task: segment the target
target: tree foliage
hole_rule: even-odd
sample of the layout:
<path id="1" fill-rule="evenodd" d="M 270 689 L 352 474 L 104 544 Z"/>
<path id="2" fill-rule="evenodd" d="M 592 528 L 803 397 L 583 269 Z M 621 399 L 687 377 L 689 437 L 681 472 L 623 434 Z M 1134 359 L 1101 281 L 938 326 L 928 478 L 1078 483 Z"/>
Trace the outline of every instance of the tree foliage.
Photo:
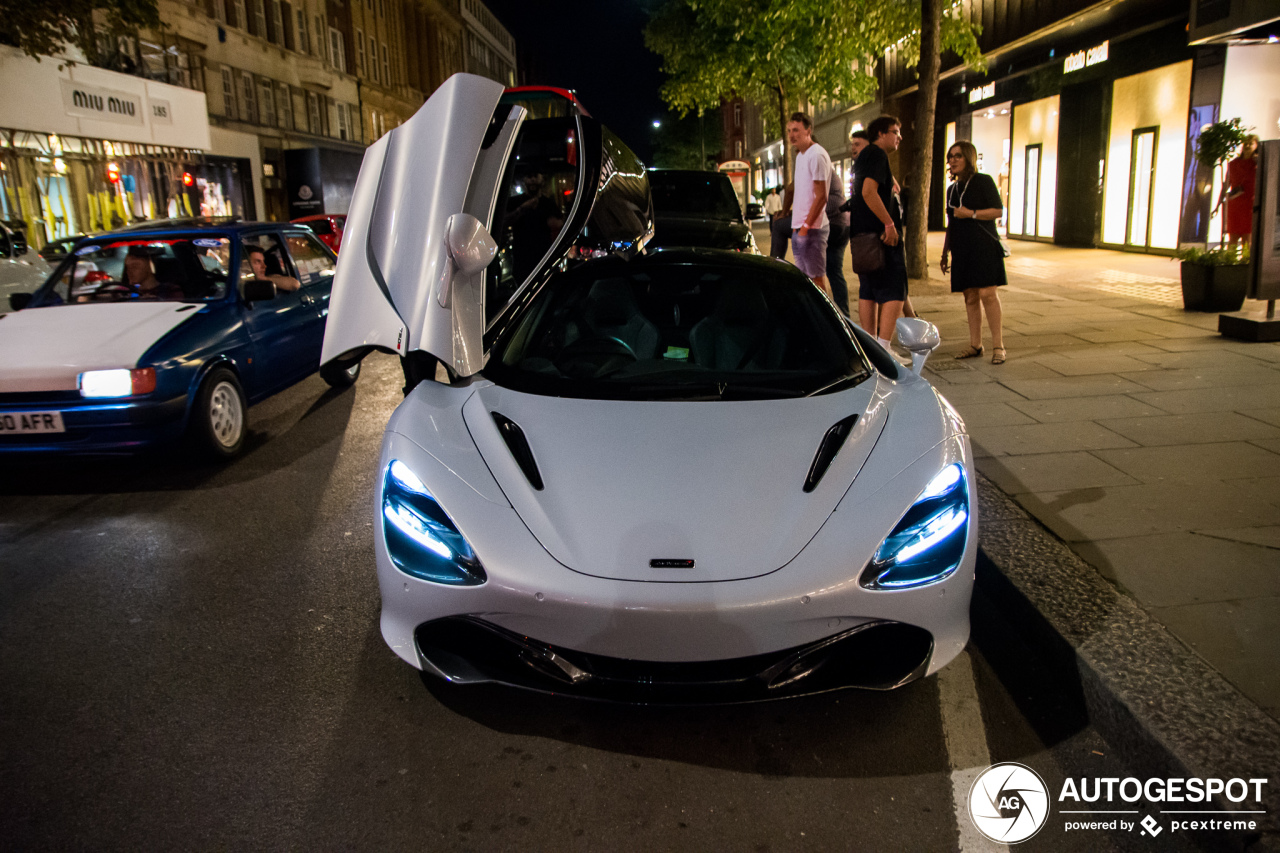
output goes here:
<path id="1" fill-rule="evenodd" d="M 651 165 L 657 168 L 707 170 L 714 170 L 723 144 L 723 128 L 721 112 L 719 107 L 707 111 L 700 116 L 689 114 L 680 116 L 673 112 L 666 115 L 661 121 L 661 126 L 653 131 L 653 156 Z"/>
<path id="2" fill-rule="evenodd" d="M 0 0 L 0 42 L 15 46 L 37 59 L 42 56 L 61 57 L 68 43 L 78 46 L 90 64 L 98 64 L 97 34 L 119 35 L 132 32 L 141 27 L 158 28 L 161 24 L 156 0 Z"/>
<path id="3" fill-rule="evenodd" d="M 782 136 L 788 113 L 802 102 L 854 102 L 868 100 L 876 91 L 875 63 L 890 46 L 898 46 L 906 63 L 913 64 L 919 59 L 920 0 L 664 0 L 654 11 L 645 32 L 646 45 L 662 58 L 662 69 L 669 77 L 661 92 L 670 107 L 684 114 L 718 106 L 722 97 L 740 96 L 776 111 L 775 131 Z M 948 9 L 942 25 L 942 45 L 971 63 L 981 61 L 973 28 L 959 16 L 958 5 L 954 15 Z"/>

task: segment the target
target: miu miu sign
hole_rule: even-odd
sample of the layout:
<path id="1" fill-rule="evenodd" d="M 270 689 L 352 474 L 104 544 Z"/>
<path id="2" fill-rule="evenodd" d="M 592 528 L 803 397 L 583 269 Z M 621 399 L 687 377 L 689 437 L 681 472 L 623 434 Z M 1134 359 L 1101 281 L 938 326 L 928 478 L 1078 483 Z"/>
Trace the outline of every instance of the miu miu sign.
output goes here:
<path id="1" fill-rule="evenodd" d="M 71 116 L 140 126 L 145 124 L 144 105 L 143 100 L 139 95 L 85 85 L 65 79 L 61 81 L 64 106 L 67 114 Z"/>

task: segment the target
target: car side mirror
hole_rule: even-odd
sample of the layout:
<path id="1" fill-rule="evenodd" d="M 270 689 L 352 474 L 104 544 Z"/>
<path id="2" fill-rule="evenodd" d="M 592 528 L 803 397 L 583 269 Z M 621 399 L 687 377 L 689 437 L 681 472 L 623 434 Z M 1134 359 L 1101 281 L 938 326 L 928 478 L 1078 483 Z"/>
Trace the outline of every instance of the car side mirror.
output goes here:
<path id="1" fill-rule="evenodd" d="M 277 297 L 276 285 L 271 280 L 250 279 L 245 282 L 244 289 L 244 298 L 246 302 L 250 303 L 273 300 Z"/>
<path id="2" fill-rule="evenodd" d="M 462 213 L 451 216 L 447 225 L 447 243 L 449 254 L 459 271 L 468 275 L 485 269 L 497 254 L 497 243 L 481 222 L 469 214 Z"/>
<path id="3" fill-rule="evenodd" d="M 13 311 L 21 311 L 29 305 L 33 297 L 33 293 L 14 293 L 9 295 L 9 302 L 10 306 Z"/>
<path id="4" fill-rule="evenodd" d="M 912 371 L 918 375 L 922 372 L 923 367 L 929 356 L 940 344 L 940 336 L 937 328 L 934 324 L 919 318 L 898 318 L 896 326 L 899 341 L 912 355 Z"/>
<path id="5" fill-rule="evenodd" d="M 746 217 L 748 221 L 763 218 L 763 208 L 761 204 L 757 203 L 749 203 L 746 207 Z"/>

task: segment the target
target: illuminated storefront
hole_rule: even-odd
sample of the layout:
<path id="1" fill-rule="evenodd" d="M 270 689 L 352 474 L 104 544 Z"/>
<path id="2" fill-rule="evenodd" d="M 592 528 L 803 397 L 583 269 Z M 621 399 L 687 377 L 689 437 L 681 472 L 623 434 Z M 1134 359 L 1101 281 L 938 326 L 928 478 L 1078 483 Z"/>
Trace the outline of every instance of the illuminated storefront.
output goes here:
<path id="1" fill-rule="evenodd" d="M 1058 159 L 1059 115 L 1059 98 L 1057 95 L 1014 106 L 1009 178 L 1009 190 L 1006 203 L 1006 214 L 1009 235 L 1032 239 L 1051 240 L 1054 235 Z"/>
<path id="2" fill-rule="evenodd" d="M 22 227 L 36 248 L 53 239 L 115 228 L 141 220 L 198 215 L 238 214 L 237 201 L 243 195 L 225 164 L 207 162 L 204 153 L 210 146 L 206 101 L 202 92 L 79 64 L 37 61 L 12 48 L 0 47 L 0 76 L 12 91 L 23 91 L 23 98 L 0 98 L 0 217 Z"/>
<path id="3" fill-rule="evenodd" d="M 1138 249 L 1176 249 L 1187 148 L 1187 122 L 1193 63 L 1189 60 L 1114 80 L 1113 84 L 1102 219 L 1102 244 Z"/>

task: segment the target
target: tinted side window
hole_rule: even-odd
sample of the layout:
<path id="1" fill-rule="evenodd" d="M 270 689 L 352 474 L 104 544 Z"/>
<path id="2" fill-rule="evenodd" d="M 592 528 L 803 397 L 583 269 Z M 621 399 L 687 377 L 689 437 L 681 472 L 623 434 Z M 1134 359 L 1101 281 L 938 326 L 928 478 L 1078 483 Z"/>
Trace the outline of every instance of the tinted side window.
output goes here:
<path id="1" fill-rule="evenodd" d="M 331 281 L 336 263 L 315 237 L 308 235 L 291 234 L 284 237 L 287 248 L 297 270 L 300 283 L 304 286 L 329 281 Z"/>

